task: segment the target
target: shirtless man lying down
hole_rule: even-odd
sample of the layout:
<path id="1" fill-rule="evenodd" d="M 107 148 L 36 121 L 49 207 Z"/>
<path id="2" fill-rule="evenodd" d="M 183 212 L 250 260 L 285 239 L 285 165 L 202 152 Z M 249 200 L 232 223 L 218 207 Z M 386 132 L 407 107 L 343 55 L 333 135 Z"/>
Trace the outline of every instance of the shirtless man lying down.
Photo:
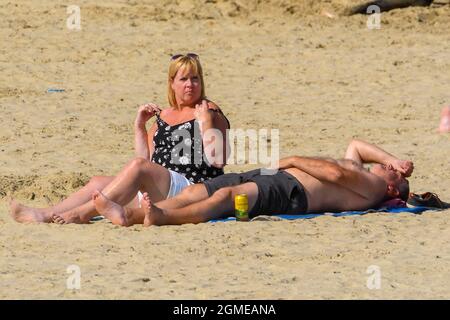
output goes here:
<path id="1" fill-rule="evenodd" d="M 316 158 L 292 156 L 280 160 L 278 173 L 271 175 L 262 175 L 260 169 L 242 173 L 229 173 L 200 184 L 189 186 L 176 197 L 152 204 L 147 195 L 144 195 L 143 207 L 134 209 L 123 207 L 107 198 L 100 192 L 96 192 L 93 196 L 97 211 L 116 224 L 127 226 L 143 222 L 140 217 L 144 216 L 144 226 L 192 223 L 198 223 L 234 215 L 234 195 L 245 193 L 248 197 L 250 218 L 260 215 L 283 214 L 294 214 L 333 211 L 365 210 L 375 208 L 385 201 L 396 198 L 406 201 L 409 194 L 409 184 L 406 178 L 410 176 L 414 168 L 411 161 L 401 160 L 372 144 L 359 140 L 352 140 L 342 161 L 328 158 Z M 368 170 L 363 167 L 364 162 L 375 164 Z"/>

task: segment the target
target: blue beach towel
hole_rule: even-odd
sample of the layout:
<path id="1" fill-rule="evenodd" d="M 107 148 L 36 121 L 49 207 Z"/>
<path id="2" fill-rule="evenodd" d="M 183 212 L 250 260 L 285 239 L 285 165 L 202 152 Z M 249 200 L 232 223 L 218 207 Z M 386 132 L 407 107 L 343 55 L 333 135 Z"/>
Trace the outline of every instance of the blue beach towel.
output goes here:
<path id="1" fill-rule="evenodd" d="M 310 219 L 322 216 L 329 216 L 340 217 L 345 216 L 364 215 L 370 213 L 383 213 L 381 212 L 391 213 L 395 214 L 404 212 L 408 213 L 419 214 L 425 211 L 430 210 L 440 210 L 442 209 L 423 207 L 400 207 L 396 208 L 389 208 L 371 209 L 364 211 L 350 211 L 331 213 L 319 213 L 309 214 L 287 215 L 258 216 L 252 219 L 252 221 L 275 220 L 287 220 L 306 219 Z M 211 220 L 208 222 L 221 222 L 234 221 L 237 219 L 234 217 L 227 217 L 229 218 Z M 105 218 L 102 216 L 96 216 L 91 219 L 91 222 L 99 221 Z"/>
<path id="2" fill-rule="evenodd" d="M 333 213 L 318 213 L 310 214 L 288 215 L 272 215 L 269 217 L 275 217 L 276 220 L 288 220 L 305 219 L 309 219 L 321 216 L 331 216 L 338 217 L 347 216 L 362 215 L 370 213 L 379 213 L 383 212 L 390 213 L 400 213 L 404 212 L 418 214 L 428 210 L 440 210 L 440 209 L 424 207 L 403 207 L 399 208 L 388 208 L 372 209 L 364 211 L 349 211 Z M 237 219 L 234 217 L 227 217 L 229 218 L 221 219 L 211 220 L 208 222 L 219 222 L 234 221 Z M 268 217 L 266 216 L 258 216 L 254 218 L 253 217 L 252 221 L 257 220 L 271 220 L 257 217 Z"/>

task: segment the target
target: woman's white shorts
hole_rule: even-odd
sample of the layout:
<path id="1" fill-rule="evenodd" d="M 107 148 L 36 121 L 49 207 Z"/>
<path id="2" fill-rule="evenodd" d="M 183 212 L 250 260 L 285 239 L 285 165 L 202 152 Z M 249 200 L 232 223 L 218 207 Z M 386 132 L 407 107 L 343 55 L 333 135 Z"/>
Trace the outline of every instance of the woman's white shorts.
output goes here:
<path id="1" fill-rule="evenodd" d="M 175 196 L 178 194 L 185 188 L 193 183 L 190 181 L 183 175 L 171 170 L 168 170 L 170 175 L 170 179 L 171 179 L 169 191 L 167 197 L 167 199 Z M 138 194 L 139 202 L 139 207 L 141 206 L 140 204 L 143 197 L 143 195 L 139 190 Z"/>

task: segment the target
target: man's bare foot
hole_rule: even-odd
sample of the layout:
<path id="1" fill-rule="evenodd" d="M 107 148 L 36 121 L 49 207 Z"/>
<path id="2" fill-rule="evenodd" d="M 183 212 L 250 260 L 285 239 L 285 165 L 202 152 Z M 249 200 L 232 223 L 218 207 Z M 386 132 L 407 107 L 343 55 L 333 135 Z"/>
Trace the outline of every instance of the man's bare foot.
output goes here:
<path id="1" fill-rule="evenodd" d="M 64 225 L 62 224 L 67 224 L 66 220 L 62 217 L 57 215 L 53 215 L 52 217 L 52 221 L 57 224 Z"/>
<path id="2" fill-rule="evenodd" d="M 97 190 L 93 193 L 92 198 L 94 202 L 96 210 L 100 214 L 104 216 L 111 221 L 114 225 L 128 226 L 128 222 L 127 220 L 125 208 L 107 198 L 104 194 Z"/>
<path id="3" fill-rule="evenodd" d="M 148 195 L 148 193 L 143 193 L 143 198 L 141 202 L 141 206 L 143 209 L 145 214 L 144 223 L 144 227 L 148 227 L 152 225 L 159 225 L 163 224 L 161 221 L 163 217 L 164 214 L 162 210 L 156 206 L 152 204 L 150 199 Z"/>
<path id="4" fill-rule="evenodd" d="M 440 133 L 449 133 L 450 131 L 450 106 L 447 106 L 442 109 L 441 115 L 441 119 L 439 129 L 438 129 Z"/>
<path id="5" fill-rule="evenodd" d="M 25 223 L 33 222 L 44 223 L 51 223 L 51 214 L 44 213 L 44 212 L 38 209 L 33 208 L 22 205 L 18 203 L 14 200 L 10 198 L 10 213 L 13 219 L 18 222 Z"/>

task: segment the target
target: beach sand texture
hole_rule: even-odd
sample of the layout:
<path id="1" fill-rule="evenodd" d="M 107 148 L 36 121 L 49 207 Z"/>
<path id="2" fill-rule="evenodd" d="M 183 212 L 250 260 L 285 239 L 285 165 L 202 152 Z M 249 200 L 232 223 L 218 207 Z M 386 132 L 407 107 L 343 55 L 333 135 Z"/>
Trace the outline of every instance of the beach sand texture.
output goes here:
<path id="1" fill-rule="evenodd" d="M 25 205 L 44 206 L 56 202 L 79 188 L 93 175 L 115 175 L 133 156 L 133 123 L 138 105 L 151 101 L 166 107 L 167 68 L 171 53 L 198 52 L 204 68 L 207 96 L 221 106 L 234 128 L 251 129 L 280 129 L 280 156 L 297 155 L 342 157 L 348 142 L 355 137 L 376 143 L 400 157 L 413 160 L 416 168 L 410 183 L 413 192 L 435 191 L 444 201 L 450 201 L 450 135 L 436 133 L 442 107 L 450 104 L 450 6 L 446 0 L 430 8 L 408 8 L 381 14 L 381 30 L 368 30 L 366 16 L 343 16 L 346 7 L 355 1 L 296 1 L 292 0 L 248 1 L 163 0 L 159 1 L 76 1 L 81 10 L 81 31 L 66 28 L 67 4 L 62 1 L 3 1 L 0 5 L 0 108 L 2 123 L 0 127 L 0 299 L 23 299 L 117 299 L 319 299 L 353 298 L 361 299 L 450 298 L 450 210 L 421 214 L 375 214 L 343 218 L 323 217 L 310 220 L 224 223 L 143 228 L 139 225 L 124 229 L 102 220 L 91 225 L 18 224 L 8 214 L 7 194 L 11 194 Z M 81 290 L 66 289 L 67 269 L 72 264 L 81 268 Z M 381 289 L 367 288 L 369 266 L 378 266 L 381 273 Z M 236 172 L 258 167 L 251 164 L 231 164 L 225 172 Z M 50 88 L 63 88 L 65 92 L 46 92 Z"/>

